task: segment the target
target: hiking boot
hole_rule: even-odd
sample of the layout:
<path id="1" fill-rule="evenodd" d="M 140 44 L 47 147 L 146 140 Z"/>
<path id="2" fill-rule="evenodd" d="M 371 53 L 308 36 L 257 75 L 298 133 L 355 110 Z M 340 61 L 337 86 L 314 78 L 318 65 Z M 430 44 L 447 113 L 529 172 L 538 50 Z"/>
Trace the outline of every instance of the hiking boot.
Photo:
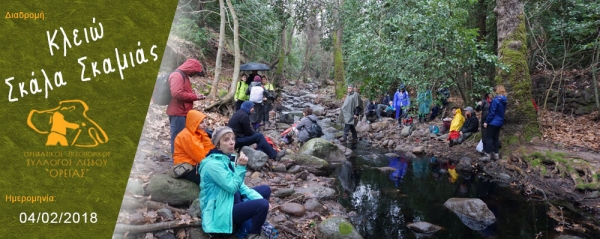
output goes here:
<path id="1" fill-rule="evenodd" d="M 486 162 L 491 160 L 491 155 L 487 153 L 485 153 L 484 156 L 479 159 L 481 161 Z"/>
<path id="2" fill-rule="evenodd" d="M 454 146 L 455 145 L 453 140 L 449 140 L 449 146 L 450 148 Z"/>
<path id="3" fill-rule="evenodd" d="M 280 161 L 286 154 L 286 149 L 281 150 L 283 151 L 278 152 L 276 156 L 275 161 Z"/>

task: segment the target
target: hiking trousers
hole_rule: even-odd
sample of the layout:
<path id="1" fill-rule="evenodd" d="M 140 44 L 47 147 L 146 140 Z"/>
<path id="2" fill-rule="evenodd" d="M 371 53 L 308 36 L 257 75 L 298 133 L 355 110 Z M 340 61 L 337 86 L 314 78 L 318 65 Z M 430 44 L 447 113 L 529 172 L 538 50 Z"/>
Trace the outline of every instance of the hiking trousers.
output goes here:
<path id="1" fill-rule="evenodd" d="M 344 129 L 344 133 L 343 137 L 346 139 L 347 139 L 348 131 L 351 131 L 352 133 L 352 137 L 353 139 L 357 139 L 357 132 L 355 128 L 354 124 L 345 124 Z"/>
<path id="2" fill-rule="evenodd" d="M 489 154 L 494 153 L 498 153 L 499 151 L 500 145 L 499 136 L 501 127 L 496 126 L 487 124 L 487 131 L 486 135 L 487 139 L 487 144 L 483 147 L 485 147 L 485 152 Z"/>

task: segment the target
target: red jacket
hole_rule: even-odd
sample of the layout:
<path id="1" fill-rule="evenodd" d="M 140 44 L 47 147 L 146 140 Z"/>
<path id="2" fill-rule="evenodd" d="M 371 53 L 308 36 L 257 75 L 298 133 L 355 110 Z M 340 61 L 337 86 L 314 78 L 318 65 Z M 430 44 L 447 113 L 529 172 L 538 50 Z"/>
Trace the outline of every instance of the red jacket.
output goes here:
<path id="1" fill-rule="evenodd" d="M 167 115 L 176 116 L 186 116 L 189 110 L 193 109 L 193 102 L 198 100 L 198 96 L 193 92 L 189 76 L 198 72 L 202 72 L 202 67 L 198 60 L 194 59 L 188 59 L 180 66 L 176 68 L 184 73 L 184 77 L 178 72 L 173 72 L 169 77 L 169 81 L 172 98 L 170 103 L 168 105 L 166 111 Z"/>

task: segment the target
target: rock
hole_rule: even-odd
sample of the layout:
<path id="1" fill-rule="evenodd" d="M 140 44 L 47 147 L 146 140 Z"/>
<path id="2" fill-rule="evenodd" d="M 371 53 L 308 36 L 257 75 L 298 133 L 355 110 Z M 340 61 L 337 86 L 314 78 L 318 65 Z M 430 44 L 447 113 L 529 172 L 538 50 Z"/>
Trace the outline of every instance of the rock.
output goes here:
<path id="1" fill-rule="evenodd" d="M 172 220 L 174 218 L 172 213 L 169 209 L 163 208 L 160 209 L 156 211 L 158 215 L 159 216 L 163 218 L 164 220 L 161 221 L 165 221 Z"/>
<path id="2" fill-rule="evenodd" d="M 339 164 L 347 160 L 343 151 L 339 149 L 339 147 L 324 139 L 320 138 L 313 138 L 302 145 L 298 153 L 301 154 L 305 154 L 317 157 L 322 159 L 328 162 L 331 166 L 335 166 L 331 164 Z"/>
<path id="3" fill-rule="evenodd" d="M 192 203 L 188 209 L 188 212 L 192 218 L 201 218 L 201 210 L 198 197 Z"/>
<path id="4" fill-rule="evenodd" d="M 303 171 L 296 175 L 295 179 L 298 180 L 296 179 L 301 179 L 305 181 L 308 179 L 309 172 L 306 170 Z"/>
<path id="5" fill-rule="evenodd" d="M 314 212 L 323 213 L 325 210 L 324 206 L 317 200 L 315 199 L 308 199 L 304 204 L 304 208 L 308 211 Z"/>
<path id="6" fill-rule="evenodd" d="M 379 131 L 387 128 L 388 126 L 389 125 L 385 122 L 376 122 L 371 124 L 371 129 L 375 131 Z"/>
<path id="7" fill-rule="evenodd" d="M 285 198 L 290 196 L 295 193 L 295 190 L 292 188 L 282 188 L 284 189 L 280 189 L 274 192 L 273 195 L 275 197 L 281 198 Z"/>
<path id="8" fill-rule="evenodd" d="M 126 191 L 129 192 L 134 195 L 144 195 L 144 189 L 141 182 L 139 180 L 130 178 L 126 187 Z"/>
<path id="9" fill-rule="evenodd" d="M 293 86 L 297 84 L 296 83 L 295 81 L 289 81 L 288 84 L 289 85 Z"/>
<path id="10" fill-rule="evenodd" d="M 395 153 L 387 153 L 384 155 L 391 158 L 395 158 L 399 157 L 399 155 Z"/>
<path id="11" fill-rule="evenodd" d="M 585 195 L 584 198 L 586 199 L 590 199 L 599 198 L 600 196 L 600 192 L 598 191 L 594 191 L 590 193 Z"/>
<path id="12" fill-rule="evenodd" d="M 401 136 L 404 137 L 408 137 L 412 132 L 414 128 L 411 126 L 406 126 L 402 128 L 401 132 Z"/>
<path id="13" fill-rule="evenodd" d="M 283 203 L 279 208 L 282 212 L 286 213 L 286 214 L 298 217 L 302 217 L 305 213 L 306 211 L 303 205 L 296 203 Z"/>
<path id="14" fill-rule="evenodd" d="M 335 85 L 335 82 L 331 80 L 326 80 L 326 84 L 329 85 Z"/>
<path id="15" fill-rule="evenodd" d="M 252 179 L 256 179 L 261 177 L 261 173 L 259 172 L 255 172 L 249 177 Z"/>
<path id="16" fill-rule="evenodd" d="M 441 229 L 441 227 L 427 222 L 419 221 L 421 222 L 418 222 L 410 223 L 406 226 L 414 232 L 418 233 L 427 234 L 432 234 Z"/>
<path id="17" fill-rule="evenodd" d="M 278 165 L 274 167 L 273 170 L 275 172 L 287 172 L 286 166 L 284 165 Z"/>
<path id="18" fill-rule="evenodd" d="M 265 165 L 268 159 L 268 157 L 264 152 L 258 151 L 250 147 L 246 146 L 244 146 L 241 151 L 245 154 L 248 158 L 247 166 L 251 169 L 255 170 L 259 170 L 261 167 Z"/>
<path id="19" fill-rule="evenodd" d="M 287 221 L 287 217 L 284 215 L 278 215 L 276 216 L 272 219 L 274 223 L 279 223 Z"/>
<path id="20" fill-rule="evenodd" d="M 375 141 L 376 140 L 381 140 L 387 136 L 383 133 L 378 133 L 374 134 Z"/>
<path id="21" fill-rule="evenodd" d="M 366 132 L 370 130 L 371 130 L 371 125 L 361 121 L 361 122 L 358 123 L 355 128 L 356 128 L 356 131 L 360 133 Z"/>
<path id="22" fill-rule="evenodd" d="M 308 198 L 314 198 L 320 200 L 322 200 L 335 199 L 336 193 L 334 189 L 316 185 L 310 187 L 304 188 L 303 187 L 295 189 L 297 193 L 299 193 L 303 194 Z"/>
<path id="23" fill-rule="evenodd" d="M 498 173 L 497 177 L 501 179 L 502 180 L 507 181 L 511 179 L 511 176 L 505 173 Z"/>
<path id="24" fill-rule="evenodd" d="M 482 230 L 496 221 L 494 214 L 490 211 L 486 204 L 482 200 L 475 198 L 449 198 L 443 205 L 454 212 L 461 220 L 465 225 L 473 230 L 477 231 Z"/>
<path id="25" fill-rule="evenodd" d="M 344 152 L 345 157 L 346 156 L 350 156 L 351 155 L 353 151 L 351 149 L 344 146 L 340 144 L 336 144 L 337 147 L 343 152 Z"/>
<path id="26" fill-rule="evenodd" d="M 459 162 L 456 166 L 456 171 L 465 174 L 469 173 L 471 170 L 471 161 L 472 161 L 470 157 L 462 157 L 459 161 Z"/>
<path id="27" fill-rule="evenodd" d="M 444 141 L 447 140 L 449 135 L 448 134 L 444 134 L 442 135 L 437 137 L 436 140 L 440 141 Z"/>
<path id="28" fill-rule="evenodd" d="M 380 170 L 380 171 L 385 173 L 392 172 L 393 172 L 397 170 L 396 168 L 390 167 L 380 167 L 376 169 Z"/>
<path id="29" fill-rule="evenodd" d="M 309 172 L 319 176 L 323 176 L 328 175 L 329 169 L 329 163 L 323 159 L 315 157 L 310 155 L 302 154 L 293 154 L 287 155 L 281 160 L 287 159 L 293 160 L 297 164 L 301 166 Z"/>
<path id="30" fill-rule="evenodd" d="M 422 146 L 416 146 L 418 147 L 413 147 L 412 152 L 414 154 L 422 154 L 426 151 L 424 151 L 424 147 Z"/>
<path id="31" fill-rule="evenodd" d="M 177 179 L 165 174 L 159 174 L 152 177 L 150 183 L 147 185 L 145 195 L 150 195 L 153 201 L 165 203 L 171 205 L 189 205 L 194 200 L 198 198 L 199 192 L 199 186 L 189 180 L 183 179 Z"/>
<path id="32" fill-rule="evenodd" d="M 298 173 L 301 169 L 301 167 L 299 165 L 296 165 L 292 166 L 289 170 L 288 168 L 287 172 L 293 174 Z"/>
<path id="33" fill-rule="evenodd" d="M 210 236 L 205 233 L 202 229 L 201 227 L 192 227 L 188 229 L 189 231 L 189 238 L 210 238 Z"/>
<path id="34" fill-rule="evenodd" d="M 160 231 L 156 233 L 155 234 L 156 238 L 159 239 L 176 239 L 176 238 L 173 233 L 174 232 L 164 231 Z"/>
<path id="35" fill-rule="evenodd" d="M 361 239 L 363 238 L 347 220 L 340 217 L 331 217 L 320 223 L 317 227 L 316 234 L 316 238 L 321 239 L 336 239 L 340 238 L 349 239 Z"/>
<path id="36" fill-rule="evenodd" d="M 557 239 L 584 239 L 582 238 L 577 236 L 567 235 L 560 235 L 554 238 Z"/>

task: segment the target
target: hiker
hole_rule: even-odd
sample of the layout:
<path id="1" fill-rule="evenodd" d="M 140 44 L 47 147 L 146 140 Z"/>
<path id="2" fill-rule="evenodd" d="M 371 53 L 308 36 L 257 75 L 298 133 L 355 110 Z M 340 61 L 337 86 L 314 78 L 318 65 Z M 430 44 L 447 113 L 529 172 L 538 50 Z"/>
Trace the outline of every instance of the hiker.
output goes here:
<path id="1" fill-rule="evenodd" d="M 250 120 L 252 124 L 253 130 L 257 131 L 259 129 L 260 125 L 263 115 L 263 103 L 266 99 L 265 95 L 264 97 L 265 90 L 261 82 L 261 76 L 255 76 L 253 82 L 249 86 L 247 93 L 249 96 L 249 101 L 253 102 L 254 108 L 254 112 L 250 116 Z"/>
<path id="2" fill-rule="evenodd" d="M 410 101 L 408 93 L 404 90 L 404 85 L 402 84 L 397 90 L 397 91 L 394 95 L 394 106 L 396 110 L 396 120 L 398 120 L 398 124 L 402 126 L 402 119 L 403 115 L 410 105 Z"/>
<path id="3" fill-rule="evenodd" d="M 340 115 L 339 120 L 340 123 L 344 124 L 344 133 L 341 141 L 347 141 L 348 131 L 352 131 L 352 141 L 355 142 L 358 140 L 357 133 L 355 126 L 357 120 L 362 111 L 360 102 L 359 100 L 360 96 L 353 91 L 354 87 L 350 84 L 347 89 L 347 95 L 342 106 Z"/>
<path id="4" fill-rule="evenodd" d="M 249 86 L 246 82 L 247 78 L 247 74 L 242 74 L 241 78 L 238 82 L 236 86 L 236 91 L 234 96 L 235 104 L 235 109 L 236 111 L 240 109 L 242 103 L 248 100 L 250 95 L 246 95 L 245 91 L 246 92 Z"/>
<path id="5" fill-rule="evenodd" d="M 458 139 L 460 135 L 459 131 L 463 125 L 465 121 L 465 119 L 460 109 L 456 107 L 453 107 L 453 112 L 455 112 L 454 118 L 452 120 L 450 124 L 449 133 L 448 140 L 449 138 L 449 144 L 451 148 L 453 140 Z"/>
<path id="6" fill-rule="evenodd" d="M 424 122 L 426 122 L 426 117 L 430 112 L 430 106 L 432 102 L 431 90 L 426 90 L 426 91 L 419 93 L 417 97 L 417 101 L 419 105 L 419 109 L 418 118 L 419 123 Z"/>
<path id="7" fill-rule="evenodd" d="M 254 109 L 253 105 L 254 103 L 250 101 L 247 101 L 242 104 L 241 109 L 235 112 L 230 119 L 227 125 L 232 129 L 236 136 L 235 141 L 235 148 L 240 149 L 244 146 L 249 146 L 253 144 L 257 144 L 257 149 L 267 154 L 268 158 L 273 160 L 278 161 L 285 155 L 286 151 L 285 149 L 278 153 L 267 141 L 264 135 L 260 132 L 256 132 L 252 129 L 249 117 L 251 113 L 253 113 Z"/>
<path id="8" fill-rule="evenodd" d="M 388 104 L 388 105 L 385 109 L 385 113 L 386 117 L 393 118 L 396 110 L 395 109 L 393 106 L 393 101 L 389 101 Z"/>
<path id="9" fill-rule="evenodd" d="M 477 102 L 477 105 L 475 109 L 478 112 L 482 111 L 481 112 L 480 128 L 482 129 L 481 131 L 483 148 L 485 149 L 487 143 L 485 139 L 487 138 L 487 131 L 483 126 L 489 112 L 489 108 L 492 100 L 493 99 L 491 93 L 487 92 L 486 93 L 485 92 L 481 101 Z M 496 87 L 492 87 L 492 92 L 496 92 Z"/>
<path id="10" fill-rule="evenodd" d="M 372 122 L 368 119 L 371 117 L 377 116 L 378 121 L 382 121 L 381 117 L 380 113 L 381 114 L 377 107 L 377 105 L 374 100 L 370 99 L 366 107 L 365 117 L 367 118 L 367 123 L 371 124 L 370 123 Z"/>
<path id="11" fill-rule="evenodd" d="M 432 108 L 431 106 L 431 113 L 429 119 L 429 121 L 431 121 L 435 119 L 439 113 L 440 108 L 438 104 L 434 103 Z"/>
<path id="12" fill-rule="evenodd" d="M 173 156 L 173 165 L 177 165 L 183 163 L 190 164 L 190 168 L 195 169 L 198 164 L 204 159 L 209 151 L 214 148 L 208 135 L 205 131 L 207 124 L 206 116 L 198 110 L 190 110 L 187 115 L 186 122 L 186 126 L 177 136 L 175 140 L 175 150 Z M 191 170 L 179 177 L 193 182 L 199 184 L 200 180 L 200 176 L 196 170 Z"/>
<path id="13" fill-rule="evenodd" d="M 253 82 L 255 77 L 258 76 L 259 76 L 258 71 L 254 70 L 253 70 L 246 80 L 246 84 L 249 85 Z"/>
<path id="14" fill-rule="evenodd" d="M 364 110 L 366 108 L 364 103 L 360 94 L 360 90 L 358 86 L 354 86 L 353 89 L 353 90 L 357 96 L 358 100 L 359 110 L 360 108 L 361 113 L 359 113 L 358 117 L 358 121 L 362 120 L 362 115 L 363 117 L 362 110 Z"/>
<path id="15" fill-rule="evenodd" d="M 222 126 L 215 130 L 211 142 L 216 146 L 201 163 L 198 171 L 202 179 L 200 186 L 199 200 L 202 216 L 202 230 L 207 233 L 218 233 L 231 234 L 235 225 L 239 228 L 246 220 L 251 220 L 248 238 L 260 238 L 261 229 L 266 220 L 269 209 L 269 201 L 271 190 L 269 186 L 265 185 L 250 188 L 244 184 L 244 180 L 248 158 L 243 152 L 236 159 L 234 146 L 236 141 L 234 132 L 230 127 Z"/>
<path id="16" fill-rule="evenodd" d="M 171 73 L 168 79 L 172 98 L 167 107 L 166 112 L 168 116 L 170 125 L 170 131 L 171 135 L 170 140 L 172 154 L 174 151 L 174 141 L 176 137 L 186 126 L 186 115 L 193 107 L 193 102 L 197 100 L 201 100 L 205 99 L 205 95 L 193 93 L 190 77 L 198 75 L 204 75 L 202 66 L 198 60 L 194 59 L 189 59 L 177 68 L 177 72 Z"/>
<path id="17" fill-rule="evenodd" d="M 445 87 L 439 90 L 438 89 L 438 94 L 444 108 L 446 106 L 449 104 L 448 100 L 450 97 L 450 92 L 448 88 L 449 87 Z"/>
<path id="18" fill-rule="evenodd" d="M 461 144 L 473 134 L 477 132 L 478 132 L 479 127 L 479 123 L 477 118 L 472 107 L 469 106 L 464 109 L 465 111 L 466 120 L 465 121 L 459 132 L 459 137 L 455 140 L 451 140 L 450 145 L 450 147 L 455 146 L 453 145 Z"/>
<path id="19" fill-rule="evenodd" d="M 267 99 L 263 101 L 263 112 L 262 121 L 265 129 L 269 129 L 271 127 L 270 122 L 269 112 L 271 111 L 272 107 L 272 103 L 274 102 L 275 98 L 275 92 L 274 87 L 270 82 L 269 84 L 268 79 L 266 76 L 262 76 L 262 78 L 261 82 L 264 88 L 265 94 L 265 99 Z"/>
<path id="20" fill-rule="evenodd" d="M 378 113 L 378 118 L 381 119 L 382 117 L 382 112 L 385 117 L 390 117 L 388 116 L 387 115 L 386 110 L 389 105 L 389 102 L 392 100 L 386 92 L 382 98 L 381 102 L 378 103 L 376 108 Z"/>
<path id="21" fill-rule="evenodd" d="M 499 138 L 500 130 L 504 123 L 505 112 L 507 104 L 506 91 L 504 87 L 500 85 L 501 86 L 496 87 L 496 91 L 498 95 L 492 100 L 487 117 L 483 126 L 486 131 L 486 140 L 487 142 L 484 149 L 485 152 L 483 157 L 479 160 L 486 161 L 491 159 L 498 160 L 499 158 L 499 153 L 500 143 Z"/>
<path id="22" fill-rule="evenodd" d="M 301 144 L 313 138 L 319 137 L 321 136 L 314 135 L 310 135 L 311 127 L 312 129 L 313 124 L 317 124 L 317 119 L 316 115 L 313 114 L 313 110 L 309 107 L 311 106 L 306 106 L 303 110 L 303 116 L 304 116 L 300 121 L 294 128 L 295 129 L 298 140 Z"/>

